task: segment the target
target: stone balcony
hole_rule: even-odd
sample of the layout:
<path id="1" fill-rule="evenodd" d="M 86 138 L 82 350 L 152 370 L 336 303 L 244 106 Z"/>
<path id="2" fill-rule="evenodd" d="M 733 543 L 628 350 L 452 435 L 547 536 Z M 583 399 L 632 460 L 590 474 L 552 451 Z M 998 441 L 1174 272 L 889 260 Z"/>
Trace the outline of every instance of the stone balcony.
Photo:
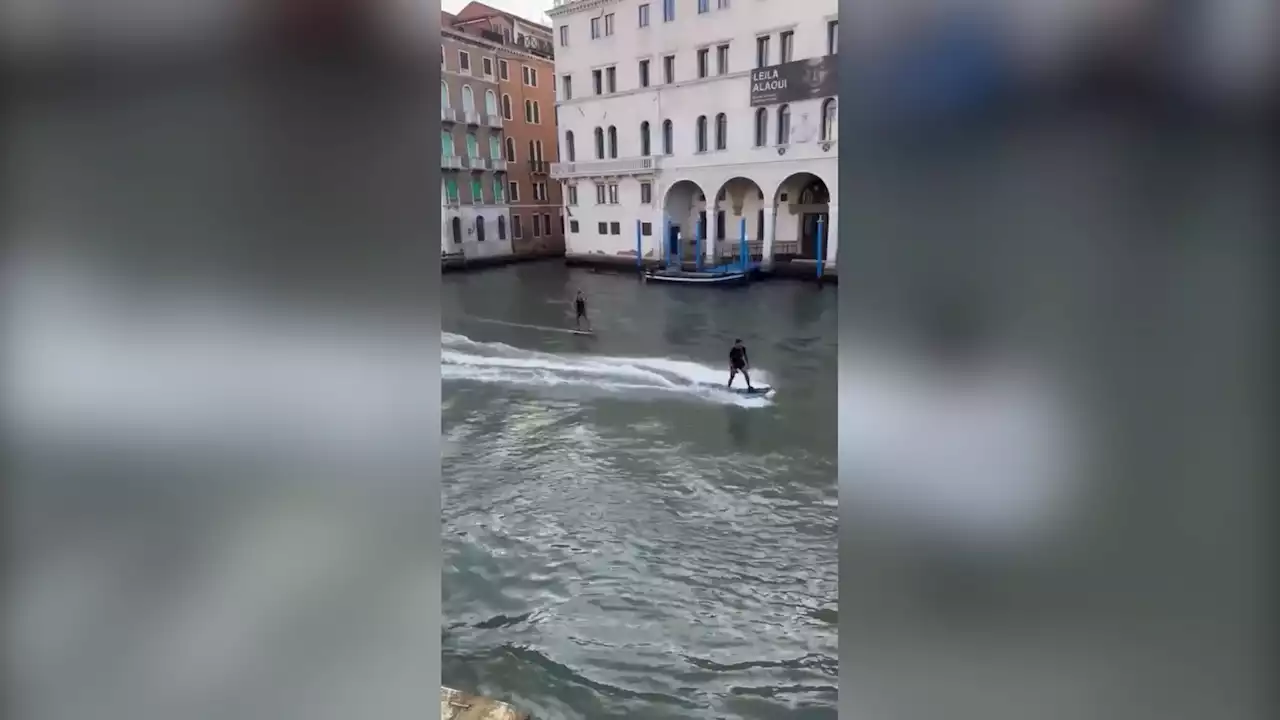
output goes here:
<path id="1" fill-rule="evenodd" d="M 579 178 L 621 176 L 633 176 L 654 175 L 660 168 L 661 156 L 642 156 L 640 157 L 551 163 L 550 174 L 553 179 L 564 180 Z"/>

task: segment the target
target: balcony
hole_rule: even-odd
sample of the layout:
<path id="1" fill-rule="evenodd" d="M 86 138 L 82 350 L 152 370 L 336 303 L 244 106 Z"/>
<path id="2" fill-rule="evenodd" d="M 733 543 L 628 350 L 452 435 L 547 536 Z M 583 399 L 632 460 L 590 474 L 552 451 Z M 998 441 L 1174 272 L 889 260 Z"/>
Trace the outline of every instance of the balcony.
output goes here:
<path id="1" fill-rule="evenodd" d="M 552 163 L 544 160 L 533 159 L 528 161 L 531 173 L 538 175 L 545 175 L 549 173 Z"/>
<path id="2" fill-rule="evenodd" d="M 442 154 L 442 159 L 441 168 L 445 170 L 456 170 L 462 168 L 462 160 L 459 156 L 450 154 Z"/>
<path id="3" fill-rule="evenodd" d="M 502 128 L 504 119 L 501 115 L 494 114 L 484 115 L 483 118 L 484 124 L 489 127 L 496 128 Z"/>
<path id="4" fill-rule="evenodd" d="M 463 112 L 466 124 L 470 126 L 477 126 L 481 125 L 481 114 L 471 110 L 468 110 Z"/>
<path id="5" fill-rule="evenodd" d="M 660 156 L 644 156 L 632 158 L 550 163 L 550 174 L 555 179 L 563 179 L 606 176 L 651 175 L 660 169 Z"/>
<path id="6" fill-rule="evenodd" d="M 445 123 L 453 123 L 457 122 L 457 110 L 451 107 L 441 107 L 441 120 Z"/>
<path id="7" fill-rule="evenodd" d="M 488 162 L 485 158 L 479 157 L 467 157 L 464 163 L 466 167 L 473 171 L 483 171 L 488 169 Z"/>
<path id="8" fill-rule="evenodd" d="M 499 158 L 494 158 L 489 161 L 491 168 L 496 172 L 505 172 L 507 169 L 507 160 Z"/>

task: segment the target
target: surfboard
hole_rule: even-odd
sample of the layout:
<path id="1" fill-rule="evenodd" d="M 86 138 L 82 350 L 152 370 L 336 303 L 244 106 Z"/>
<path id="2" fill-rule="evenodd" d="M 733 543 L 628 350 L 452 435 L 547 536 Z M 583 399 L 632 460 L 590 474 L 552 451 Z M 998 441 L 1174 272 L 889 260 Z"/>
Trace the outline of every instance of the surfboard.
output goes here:
<path id="1" fill-rule="evenodd" d="M 773 392 L 773 388 L 769 386 L 757 386 L 753 388 L 728 388 L 732 391 L 744 395 L 761 395 Z"/>
<path id="2" fill-rule="evenodd" d="M 576 335 L 591 336 L 595 333 L 592 331 L 570 330 L 571 333 Z"/>

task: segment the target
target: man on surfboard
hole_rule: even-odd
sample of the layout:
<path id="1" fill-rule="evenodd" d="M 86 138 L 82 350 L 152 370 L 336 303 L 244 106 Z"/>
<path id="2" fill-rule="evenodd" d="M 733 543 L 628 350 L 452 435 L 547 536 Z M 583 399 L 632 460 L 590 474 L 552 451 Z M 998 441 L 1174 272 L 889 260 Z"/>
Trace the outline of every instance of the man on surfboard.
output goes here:
<path id="1" fill-rule="evenodd" d="M 587 316 L 585 296 L 581 290 L 578 290 L 575 300 L 576 320 L 576 328 L 580 331 L 583 320 L 587 321 L 587 331 L 591 333 L 591 327 L 590 322 Z"/>
<path id="2" fill-rule="evenodd" d="M 748 358 L 746 349 L 741 339 L 735 339 L 735 342 L 729 353 L 730 367 L 730 374 L 728 382 L 728 387 L 732 387 L 733 382 L 737 374 L 741 373 L 746 381 L 749 391 L 754 390 L 748 373 L 746 369 L 748 362 Z"/>

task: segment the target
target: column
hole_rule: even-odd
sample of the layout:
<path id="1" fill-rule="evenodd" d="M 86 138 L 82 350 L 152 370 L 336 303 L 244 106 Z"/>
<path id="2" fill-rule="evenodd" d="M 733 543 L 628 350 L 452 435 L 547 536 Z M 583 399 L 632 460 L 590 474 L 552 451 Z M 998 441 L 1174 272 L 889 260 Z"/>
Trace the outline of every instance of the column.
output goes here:
<path id="1" fill-rule="evenodd" d="M 651 236 L 646 238 L 645 247 L 646 254 L 652 251 L 652 255 L 646 256 L 646 263 L 651 262 L 661 264 L 664 257 L 664 246 L 667 241 L 666 236 L 666 216 L 664 210 L 659 209 L 654 212 L 651 219 L 652 229 Z"/>
<path id="2" fill-rule="evenodd" d="M 766 206 L 763 210 L 764 216 L 764 231 L 762 255 L 762 267 L 767 268 L 772 268 L 773 248 L 775 236 L 775 208 Z"/>
<path id="3" fill-rule="evenodd" d="M 825 231 L 826 238 L 824 240 L 825 263 L 827 268 L 832 268 L 836 266 L 837 251 L 839 242 L 838 227 L 838 204 L 829 204 L 827 224 Z"/>

